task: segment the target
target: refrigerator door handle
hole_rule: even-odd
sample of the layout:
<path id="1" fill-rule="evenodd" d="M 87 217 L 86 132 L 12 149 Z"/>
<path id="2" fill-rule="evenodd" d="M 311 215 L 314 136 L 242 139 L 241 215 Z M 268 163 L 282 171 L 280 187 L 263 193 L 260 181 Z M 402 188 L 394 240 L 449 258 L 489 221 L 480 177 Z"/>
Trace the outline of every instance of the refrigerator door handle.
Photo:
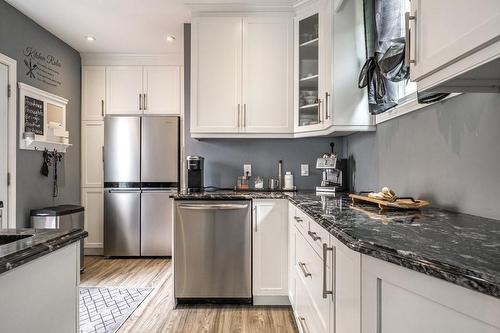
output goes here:
<path id="1" fill-rule="evenodd" d="M 248 205 L 244 204 L 180 204 L 179 207 L 183 209 L 194 210 L 227 210 L 244 209 L 248 208 Z"/>
<path id="2" fill-rule="evenodd" d="M 139 193 L 143 192 L 139 189 L 131 189 L 126 188 L 122 189 L 108 189 L 107 191 L 110 193 Z"/>

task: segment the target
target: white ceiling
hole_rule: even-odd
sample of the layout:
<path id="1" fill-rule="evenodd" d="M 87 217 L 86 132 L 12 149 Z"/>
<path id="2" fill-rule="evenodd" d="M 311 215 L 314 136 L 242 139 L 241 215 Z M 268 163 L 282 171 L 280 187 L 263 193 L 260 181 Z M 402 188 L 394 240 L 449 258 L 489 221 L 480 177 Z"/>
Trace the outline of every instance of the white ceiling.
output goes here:
<path id="1" fill-rule="evenodd" d="M 190 10 L 184 5 L 182 0 L 6 0 L 13 6 L 81 53 L 124 53 L 147 54 L 163 54 L 183 52 L 183 23 L 190 22 Z M 171 43 L 165 41 L 168 34 L 176 37 L 176 41 Z M 96 40 L 92 42 L 86 41 L 84 37 L 88 35 L 94 36 Z"/>

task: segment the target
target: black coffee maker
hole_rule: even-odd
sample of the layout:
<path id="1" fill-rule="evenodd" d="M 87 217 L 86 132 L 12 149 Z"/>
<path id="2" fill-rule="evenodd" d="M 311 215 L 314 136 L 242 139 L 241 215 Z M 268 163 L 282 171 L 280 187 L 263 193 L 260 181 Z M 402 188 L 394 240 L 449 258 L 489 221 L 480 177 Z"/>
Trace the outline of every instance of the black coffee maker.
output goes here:
<path id="1" fill-rule="evenodd" d="M 187 156 L 187 189 L 188 193 L 199 192 L 203 191 L 204 185 L 204 158 L 200 156 Z"/>

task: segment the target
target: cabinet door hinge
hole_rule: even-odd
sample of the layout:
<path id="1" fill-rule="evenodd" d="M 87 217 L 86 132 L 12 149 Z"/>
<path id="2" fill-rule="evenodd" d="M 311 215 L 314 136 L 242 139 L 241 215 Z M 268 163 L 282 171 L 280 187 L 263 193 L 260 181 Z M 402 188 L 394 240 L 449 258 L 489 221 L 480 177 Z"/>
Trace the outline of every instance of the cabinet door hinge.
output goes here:
<path id="1" fill-rule="evenodd" d="M 7 97 L 10 98 L 11 96 L 11 86 L 9 83 L 7 86 Z"/>

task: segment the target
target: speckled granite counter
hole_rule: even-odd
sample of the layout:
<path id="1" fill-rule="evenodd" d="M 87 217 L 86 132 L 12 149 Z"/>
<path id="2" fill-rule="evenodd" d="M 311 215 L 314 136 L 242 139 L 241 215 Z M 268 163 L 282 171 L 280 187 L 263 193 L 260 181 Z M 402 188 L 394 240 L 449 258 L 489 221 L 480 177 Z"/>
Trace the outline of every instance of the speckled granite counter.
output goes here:
<path id="1" fill-rule="evenodd" d="M 0 239 L 7 239 L 12 240 L 19 237 L 28 236 L 6 244 L 0 245 L 0 274 L 6 271 L 10 270 L 63 247 L 87 237 L 88 233 L 81 229 L 73 230 L 47 229 L 0 229 Z"/>
<path id="2" fill-rule="evenodd" d="M 418 211 L 396 211 L 382 212 L 375 206 L 360 204 L 353 205 L 348 195 L 327 196 L 317 195 L 313 192 L 282 193 L 278 192 L 210 192 L 195 194 L 178 193 L 174 198 L 183 200 L 202 199 L 220 200 L 229 199 L 270 199 L 287 198 L 342 242 L 355 251 L 435 277 L 500 299 L 500 221 L 464 214 L 456 213 L 434 208 L 428 208 Z"/>

